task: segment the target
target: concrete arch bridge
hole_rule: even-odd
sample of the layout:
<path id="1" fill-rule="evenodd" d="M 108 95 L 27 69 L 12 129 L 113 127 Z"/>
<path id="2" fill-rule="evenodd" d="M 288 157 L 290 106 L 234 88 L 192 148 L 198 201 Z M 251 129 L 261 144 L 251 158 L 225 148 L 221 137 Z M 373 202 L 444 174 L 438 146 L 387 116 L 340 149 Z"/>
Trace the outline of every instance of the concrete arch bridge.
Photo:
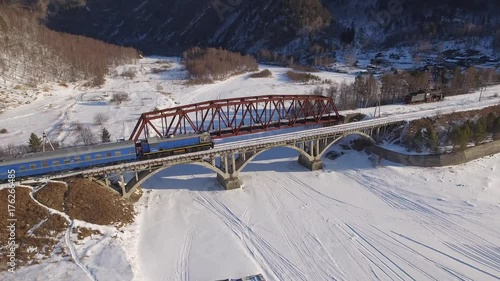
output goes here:
<path id="1" fill-rule="evenodd" d="M 120 192 L 123 196 L 127 197 L 152 176 L 172 166 L 182 164 L 192 164 L 206 167 L 217 174 L 217 180 L 226 190 L 240 188 L 242 183 L 239 177 L 240 172 L 257 156 L 273 148 L 280 147 L 288 147 L 295 150 L 299 153 L 298 162 L 311 170 L 317 170 L 323 167 L 321 157 L 331 146 L 343 138 L 350 135 L 359 135 L 373 143 L 386 127 L 395 123 L 374 124 L 361 126 L 357 122 L 333 127 L 328 127 L 247 140 L 227 143 L 218 145 L 212 150 L 180 155 L 157 159 L 147 160 L 100 168 L 84 171 L 81 175 L 107 187 L 111 186 L 109 179 L 115 175 L 120 175 Z M 125 174 L 132 172 L 134 176 L 129 181 L 125 183 Z"/>

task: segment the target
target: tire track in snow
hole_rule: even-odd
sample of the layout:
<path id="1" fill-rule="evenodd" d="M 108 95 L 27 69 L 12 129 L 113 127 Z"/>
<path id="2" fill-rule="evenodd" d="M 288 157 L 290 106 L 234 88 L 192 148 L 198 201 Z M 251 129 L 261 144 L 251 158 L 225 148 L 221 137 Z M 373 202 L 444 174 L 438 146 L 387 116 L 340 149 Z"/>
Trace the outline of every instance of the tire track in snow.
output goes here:
<path id="1" fill-rule="evenodd" d="M 323 200 L 323 203 L 328 204 L 332 204 L 338 207 L 342 205 L 346 205 L 354 208 L 363 209 L 359 207 L 354 205 L 353 205 L 325 194 L 319 191 L 308 183 L 306 183 L 298 177 L 293 174 L 294 173 L 288 172 L 285 174 L 293 181 L 299 185 L 308 189 L 308 191 L 312 193 L 312 195 L 306 192 L 305 190 L 299 190 L 302 192 L 312 199 L 316 201 L 320 198 L 324 199 Z M 319 195 L 321 197 L 314 196 L 313 195 Z"/>
<path id="2" fill-rule="evenodd" d="M 305 262 L 309 271 L 317 275 L 319 274 L 322 276 L 315 276 L 315 278 L 329 279 L 333 278 L 336 280 L 340 278 L 346 279 L 345 274 L 319 238 L 312 230 L 303 228 L 301 229 L 305 235 L 305 237 L 300 235 L 296 229 L 300 228 L 287 214 L 287 210 L 285 210 L 279 200 L 274 193 L 263 187 L 263 189 L 268 198 L 272 198 L 274 200 L 271 204 L 279 206 L 277 214 L 278 213 L 283 215 L 283 219 L 277 223 L 278 226 L 284 223 L 287 225 L 287 231 L 284 235 L 288 233 L 291 234 L 292 241 L 301 241 L 300 245 L 294 242 L 292 243 L 295 247 L 291 253 L 298 254 L 301 260 Z M 265 182 L 273 182 L 275 187 L 280 187 L 299 202 L 305 206 L 309 206 L 312 204 L 309 200 L 302 198 L 298 195 L 293 193 L 288 186 L 284 185 L 274 177 L 266 175 L 260 175 L 265 178 Z M 311 251 L 309 244 L 315 244 L 319 245 L 323 252 L 317 251 Z M 330 232 L 335 233 L 335 229 L 332 229 L 327 222 L 324 226 Z M 303 241 L 307 238 L 309 243 Z M 269 210 L 272 215 L 274 210 Z M 324 220 L 328 220 L 325 216 Z"/>
<path id="3" fill-rule="evenodd" d="M 415 195 L 401 189 L 396 189 L 397 193 L 382 186 L 390 186 L 382 180 L 375 177 L 365 175 L 361 177 L 349 172 L 348 175 L 386 203 L 393 208 L 401 210 L 408 214 L 423 227 L 431 231 L 440 233 L 447 237 L 454 238 L 456 245 L 442 240 L 443 245 L 465 257 L 497 272 L 500 272 L 500 261 L 499 263 L 500 250 L 493 251 L 498 248 L 495 244 L 472 232 L 458 223 L 453 221 L 449 217 L 454 215 L 443 211 L 426 203 L 419 199 L 411 200 L 403 195 Z M 464 220 L 460 215 L 455 217 Z M 485 270 L 479 269 L 480 273 Z M 478 244 L 483 242 L 483 245 Z"/>
<path id="4" fill-rule="evenodd" d="M 382 251 L 391 253 L 398 257 L 398 259 L 404 262 L 424 275 L 426 275 L 425 270 L 418 267 L 404 257 L 389 249 L 380 245 L 375 246 L 374 241 L 378 240 L 372 240 L 372 242 L 367 246 L 355 241 L 352 245 L 356 250 L 372 264 L 388 277 L 391 277 L 391 272 L 400 278 L 402 276 L 391 268 L 390 263 L 411 280 L 415 280 L 412 276 L 400 267 L 397 262 L 386 256 Z M 307 198 L 303 200 L 315 200 L 316 204 L 312 204 L 313 208 L 318 207 L 317 212 L 327 216 L 331 211 L 331 206 L 344 210 L 346 206 L 351 206 L 353 205 L 348 204 L 322 193 L 309 184 L 303 181 L 292 173 L 288 173 L 286 177 L 303 187 L 297 190 Z M 341 225 L 349 225 L 337 217 L 339 228 L 343 230 L 345 237 L 351 237 L 353 233 L 358 236 L 360 235 L 349 228 L 345 229 Z M 370 223 L 359 217 L 353 217 L 352 221 L 362 221 L 365 225 Z M 348 218 L 350 213 L 345 211 L 341 218 Z M 372 268 L 372 273 L 376 278 L 380 278 L 374 270 Z M 292 192 L 287 185 L 281 185 L 290 192 Z M 367 235 L 364 235 L 366 241 L 368 241 Z M 357 206 L 352 206 L 359 209 L 362 209 Z M 299 197 L 301 195 L 295 195 Z"/>
<path id="5" fill-rule="evenodd" d="M 284 230 L 282 225 L 278 219 L 276 215 L 275 210 L 279 212 L 283 209 L 281 202 L 278 201 L 276 197 L 272 192 L 268 192 L 265 188 L 264 191 L 266 195 L 266 200 L 267 198 L 269 202 L 270 203 L 265 205 L 268 212 L 273 222 L 278 228 L 282 237 L 287 245 L 288 249 L 292 252 L 293 256 L 293 257 L 296 261 L 297 257 L 295 251 L 293 250 L 295 245 L 291 245 L 293 244 L 287 236 L 287 231 Z M 260 173 L 257 172 L 256 175 L 261 176 Z M 285 213 L 282 214 L 288 217 L 289 216 Z M 271 208 L 271 206 L 273 206 L 276 208 Z"/>
<path id="6" fill-rule="evenodd" d="M 335 261 L 328 253 L 329 252 L 325 250 L 329 258 L 328 260 L 324 258 L 318 253 L 312 251 L 308 243 L 309 242 L 315 242 L 322 246 L 321 242 L 316 238 L 307 230 L 293 222 L 283 205 L 273 192 L 269 192 L 268 188 L 262 188 L 269 202 L 266 206 L 273 221 L 280 231 L 282 236 L 286 243 L 295 260 L 301 261 L 305 263 L 306 267 L 304 270 L 314 271 L 316 275 L 320 274 L 323 280 L 334 278 L 333 279 L 337 280 L 339 275 L 345 278 L 339 268 Z M 266 182 L 273 182 L 279 187 L 279 182 L 270 176 L 258 175 L 265 178 Z M 317 266 L 320 265 L 329 265 L 334 264 L 338 268 L 326 266 Z M 307 236 L 305 238 L 298 233 L 301 231 Z M 280 215 L 280 219 L 276 218 L 278 213 Z M 306 242 L 305 239 L 311 240 Z M 276 208 L 268 208 L 271 206 Z"/>
<path id="7" fill-rule="evenodd" d="M 305 275 L 300 269 L 284 256 L 280 255 L 279 251 L 261 236 L 253 231 L 250 227 L 244 223 L 220 201 L 213 196 L 209 196 L 202 193 L 197 193 L 195 200 L 212 213 L 225 224 L 238 239 L 246 251 L 248 256 L 252 259 L 257 268 L 261 270 L 266 278 L 270 280 L 307 280 Z"/>
<path id="8" fill-rule="evenodd" d="M 372 224 L 368 223 L 368 225 L 374 230 L 372 231 L 368 230 L 367 229 L 363 230 L 366 233 L 370 233 L 370 235 L 365 235 L 365 237 L 370 237 L 372 240 L 372 244 L 378 243 L 381 249 L 383 247 L 385 251 L 389 252 L 394 255 L 419 272 L 425 276 L 426 280 L 434 280 L 439 281 L 440 279 L 434 277 L 427 273 L 428 269 L 427 265 L 423 270 L 414 264 L 414 259 L 410 260 L 407 257 L 407 255 L 403 255 L 393 250 L 392 251 L 392 247 L 396 247 L 408 252 L 422 257 L 428 262 L 434 265 L 438 268 L 445 268 L 445 266 L 434 261 L 422 255 L 416 251 L 401 242 Z M 382 241 L 383 242 L 390 245 L 383 245 Z M 357 226 L 359 232 L 361 227 Z M 373 232 L 374 231 L 378 232 L 377 233 Z"/>
<path id="9" fill-rule="evenodd" d="M 402 234 L 396 232 L 392 232 L 401 237 L 416 244 L 426 248 L 437 253 L 447 257 L 463 265 L 473 269 L 497 280 L 500 280 L 500 277 L 492 274 L 480 268 L 458 258 L 452 256 L 444 252 L 430 246 L 426 245 L 411 238 Z"/>
<path id="10" fill-rule="evenodd" d="M 177 274 L 179 278 L 179 280 L 184 281 L 188 281 L 189 279 L 189 256 L 192 244 L 192 241 L 194 233 L 194 229 L 193 227 L 189 227 L 185 236 L 184 239 L 180 256 L 178 260 L 177 269 Z"/>
<path id="11" fill-rule="evenodd" d="M 337 237 L 336 233 L 338 229 L 330 227 L 329 221 L 334 220 L 334 225 L 339 226 L 341 221 L 336 216 L 332 215 L 331 210 L 328 205 L 339 207 L 341 201 L 335 199 L 330 202 L 331 197 L 330 197 L 318 192 L 311 194 L 306 191 L 315 191 L 313 187 L 305 183 L 299 179 L 292 173 L 286 173 L 287 178 L 299 185 L 299 188 L 295 189 L 299 192 L 294 192 L 288 185 L 280 183 L 279 181 L 274 180 L 275 183 L 282 188 L 299 202 L 314 209 L 316 213 L 320 215 L 325 222 L 325 226 L 328 230 L 335 238 L 340 245 L 342 245 L 346 252 L 349 252 L 346 246 L 342 242 L 349 239 L 350 237 L 347 233 L 342 237 Z M 333 259 L 331 261 L 337 268 L 340 274 L 345 278 L 345 274 Z M 319 239 L 315 238 L 318 243 L 322 244 Z M 304 190 L 303 187 L 307 187 L 309 188 Z M 354 261 L 356 258 L 351 256 Z M 320 195 L 320 197 L 314 196 L 315 195 Z M 328 253 L 327 249 L 323 250 Z"/>
<path id="12" fill-rule="evenodd" d="M 377 259 L 386 268 L 400 279 L 403 280 L 405 279 L 394 269 L 392 268 L 391 264 L 399 270 L 403 274 L 407 277 L 412 280 L 417 280 L 409 274 L 400 266 L 377 247 L 374 244 L 368 237 L 368 235 L 366 235 L 358 229 L 357 229 L 352 225 L 346 224 L 347 227 L 367 244 L 362 246 L 365 250 Z M 393 279 L 387 271 L 383 270 L 381 266 L 378 267 L 389 277 Z M 387 261 L 385 261 L 376 255 L 373 251 L 377 253 Z M 366 246 L 369 246 L 372 250 L 371 250 Z M 373 262 L 375 261 L 369 259 Z"/>
<path id="13" fill-rule="evenodd" d="M 68 119 L 69 121 L 70 111 L 78 102 L 82 98 L 83 94 L 82 94 L 77 97 L 77 100 L 73 103 L 67 106 L 63 109 L 61 114 L 57 120 L 52 123 L 45 131 L 47 136 L 50 136 L 53 132 L 57 131 L 58 134 L 55 140 L 61 143 L 63 143 L 68 136 L 70 131 L 71 125 L 67 123 Z"/>
<path id="14" fill-rule="evenodd" d="M 346 207 L 344 205 L 350 205 L 324 194 L 315 189 L 314 187 L 303 181 L 292 173 L 287 173 L 288 178 L 300 185 L 299 192 L 311 200 L 316 200 L 317 205 L 315 204 L 312 206 L 318 206 L 322 208 L 317 209 L 317 213 L 328 216 L 331 211 L 331 205 L 342 209 Z M 400 276 L 389 266 L 372 251 L 364 245 L 354 240 L 354 242 L 350 242 L 350 245 L 355 249 L 370 263 L 377 268 L 388 277 L 392 279 L 391 272 L 397 276 Z M 348 224 L 341 219 L 335 217 L 339 229 L 342 230 L 347 241 L 353 241 L 351 238 L 354 231 L 341 227 Z M 372 268 L 371 272 L 376 278 L 380 278 L 376 272 Z M 354 218 L 353 221 L 359 220 L 362 218 Z M 354 261 L 358 261 L 357 257 L 353 257 Z M 396 264 L 392 260 L 388 259 L 390 262 Z M 372 246 L 373 249 L 377 250 L 378 249 Z M 289 187 L 282 186 L 286 189 Z M 320 195 L 318 197 L 314 195 Z M 358 208 L 360 207 L 354 206 L 352 206 Z M 347 215 L 346 211 L 345 215 Z"/>
<path id="15" fill-rule="evenodd" d="M 61 216 L 66 219 L 69 224 L 69 226 L 65 234 L 65 243 L 69 250 L 72 259 L 79 268 L 88 276 L 91 281 L 97 281 L 96 277 L 94 276 L 80 260 L 75 249 L 70 236 L 72 232 L 74 223 L 72 219 L 68 215 L 64 213 L 50 208 L 42 204 L 37 200 L 33 197 L 33 192 L 30 192 L 30 196 L 33 201 L 40 206 L 45 209 L 51 214 L 57 214 Z M 38 190 L 43 187 L 42 185 Z M 46 182 L 44 185 L 48 183 Z"/>
<path id="16" fill-rule="evenodd" d="M 282 188 L 294 198 L 306 206 L 310 206 L 316 214 L 318 214 L 327 222 L 323 225 L 340 246 L 344 249 L 345 253 L 349 255 L 352 261 L 357 263 L 361 256 L 355 256 L 351 254 L 351 246 L 356 248 L 357 244 L 351 242 L 352 233 L 342 228 L 344 222 L 332 213 L 332 207 L 343 211 L 345 207 L 350 205 L 317 191 L 314 187 L 304 182 L 292 173 L 286 173 L 286 178 L 297 184 L 299 188 L 291 188 L 290 185 L 284 184 L 270 177 L 269 177 L 268 181 L 274 181 L 276 185 Z M 343 271 L 333 258 L 330 262 L 322 263 L 320 264 L 334 264 L 338 273 L 342 276 L 343 279 L 349 279 Z M 334 221 L 335 228 L 332 229 L 330 221 Z M 349 212 L 345 212 L 345 216 L 352 216 Z M 320 240 L 312 238 L 318 243 L 322 244 Z M 360 220 L 361 218 L 357 217 L 352 220 Z M 324 251 L 328 254 L 328 249 L 324 248 Z M 373 275 L 376 276 L 378 275 L 372 270 Z M 349 244 L 345 245 L 347 240 Z M 312 233 L 310 237 L 314 237 Z M 342 232 L 342 235 L 337 235 Z M 352 207 L 359 208 L 357 206 Z"/>

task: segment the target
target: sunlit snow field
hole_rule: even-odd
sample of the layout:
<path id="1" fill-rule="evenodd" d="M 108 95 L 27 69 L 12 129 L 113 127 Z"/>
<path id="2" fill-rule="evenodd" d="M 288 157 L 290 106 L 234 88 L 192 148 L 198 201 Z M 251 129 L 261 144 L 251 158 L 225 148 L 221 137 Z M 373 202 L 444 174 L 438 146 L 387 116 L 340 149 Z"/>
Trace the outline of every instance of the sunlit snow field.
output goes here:
<path id="1" fill-rule="evenodd" d="M 136 258 L 138 271 L 137 280 L 157 280 L 161 276 L 169 280 L 212 280 L 261 273 L 269 280 L 389 280 L 393 279 L 414 280 L 492 280 L 500 278 L 500 173 L 500 154 L 460 166 L 430 169 L 406 167 L 383 161 L 381 165 L 374 168 L 366 153 L 350 151 L 334 161 L 325 159 L 325 170 L 312 172 L 297 164 L 294 150 L 277 148 L 263 154 L 246 167 L 241 175 L 244 186 L 241 190 L 224 191 L 217 185 L 213 174 L 202 168 L 191 166 L 179 166 L 168 169 L 145 184 L 146 193 L 141 202 Z"/>

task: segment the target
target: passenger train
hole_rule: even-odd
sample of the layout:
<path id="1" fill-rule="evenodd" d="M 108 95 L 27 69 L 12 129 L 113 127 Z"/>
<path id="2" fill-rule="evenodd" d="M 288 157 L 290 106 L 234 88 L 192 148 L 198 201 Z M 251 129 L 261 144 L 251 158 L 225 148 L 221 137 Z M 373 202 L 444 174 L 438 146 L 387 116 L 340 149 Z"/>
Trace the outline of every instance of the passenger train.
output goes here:
<path id="1" fill-rule="evenodd" d="M 16 180 L 39 175 L 58 173 L 78 169 L 88 168 L 145 159 L 149 159 L 203 150 L 207 150 L 214 147 L 214 143 L 209 133 L 205 132 L 200 134 L 192 134 L 162 137 L 153 137 L 138 141 L 127 141 L 89 146 L 82 146 L 65 148 L 52 151 L 26 154 L 21 157 L 0 160 L 0 182 L 7 181 L 9 173 L 15 172 Z"/>

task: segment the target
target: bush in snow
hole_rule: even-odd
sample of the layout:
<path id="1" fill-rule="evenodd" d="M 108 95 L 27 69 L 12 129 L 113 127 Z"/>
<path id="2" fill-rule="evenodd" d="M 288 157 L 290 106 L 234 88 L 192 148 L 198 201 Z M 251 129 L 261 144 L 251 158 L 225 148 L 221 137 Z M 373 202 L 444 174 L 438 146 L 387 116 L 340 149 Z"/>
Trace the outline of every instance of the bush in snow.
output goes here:
<path id="1" fill-rule="evenodd" d="M 95 124 L 100 125 L 102 125 L 108 121 L 110 117 L 109 116 L 108 114 L 104 113 L 97 113 L 96 115 L 95 113 L 94 120 Z"/>
<path id="2" fill-rule="evenodd" d="M 214 80 L 222 80 L 227 78 L 232 75 L 243 73 L 249 71 L 254 71 L 258 70 L 258 64 L 254 57 L 248 55 L 244 55 L 220 49 L 210 48 L 204 49 L 197 47 L 195 47 L 183 52 L 183 58 L 191 79 L 197 81 L 197 83 L 210 82 Z"/>
<path id="3" fill-rule="evenodd" d="M 126 77 L 127 78 L 132 79 L 136 77 L 136 73 L 135 69 L 133 69 L 129 68 L 129 69 L 124 70 L 121 74 L 122 77 Z"/>
<path id="4" fill-rule="evenodd" d="M 272 72 L 267 69 L 265 69 L 259 72 L 250 74 L 249 78 L 260 78 L 273 77 Z"/>
<path id="5" fill-rule="evenodd" d="M 112 95 L 112 99 L 110 101 L 113 103 L 120 104 L 125 101 L 128 101 L 129 99 L 129 95 L 126 93 L 115 93 Z"/>

